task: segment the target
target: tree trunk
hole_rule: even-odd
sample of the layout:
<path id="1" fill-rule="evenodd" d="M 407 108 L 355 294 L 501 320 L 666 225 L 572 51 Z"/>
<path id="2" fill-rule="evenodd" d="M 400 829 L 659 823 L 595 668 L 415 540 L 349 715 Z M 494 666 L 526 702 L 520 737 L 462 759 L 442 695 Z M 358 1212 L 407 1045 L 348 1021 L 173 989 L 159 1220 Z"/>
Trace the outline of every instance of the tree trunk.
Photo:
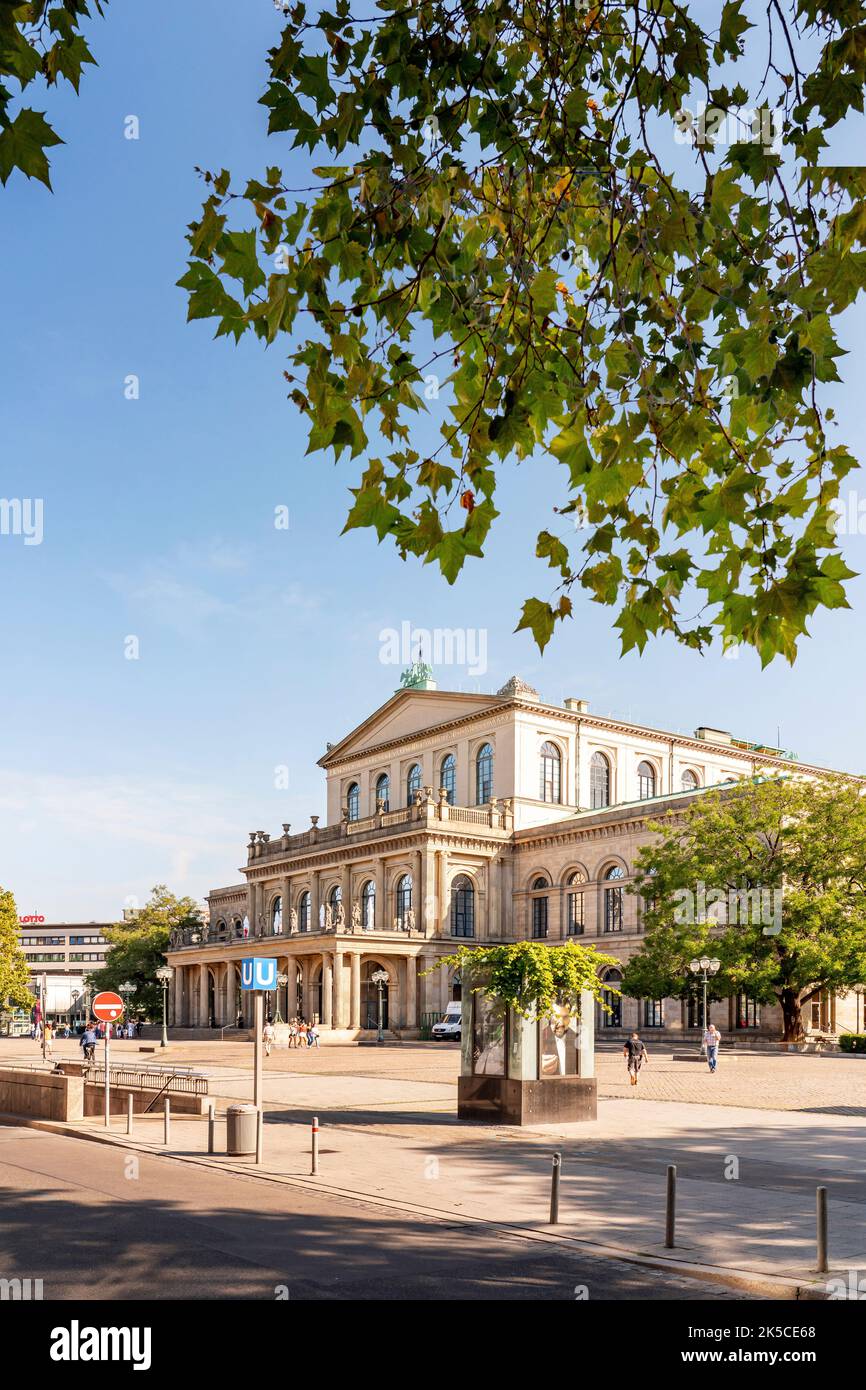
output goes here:
<path id="1" fill-rule="evenodd" d="M 799 993 L 791 989 L 783 989 L 778 997 L 783 1013 L 783 1041 L 794 1043 L 802 1041 L 803 1036 L 801 1003 Z"/>

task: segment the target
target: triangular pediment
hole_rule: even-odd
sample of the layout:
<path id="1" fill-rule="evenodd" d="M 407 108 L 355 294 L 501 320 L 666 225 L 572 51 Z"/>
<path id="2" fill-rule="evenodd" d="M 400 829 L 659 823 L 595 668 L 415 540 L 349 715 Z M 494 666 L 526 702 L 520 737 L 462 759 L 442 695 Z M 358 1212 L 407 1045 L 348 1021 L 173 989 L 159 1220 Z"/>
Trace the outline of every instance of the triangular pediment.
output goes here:
<path id="1" fill-rule="evenodd" d="M 398 692 L 339 742 L 333 745 L 319 761 L 320 766 L 326 767 L 339 760 L 362 755 L 377 748 L 400 741 L 478 714 L 483 714 L 507 702 L 500 696 L 447 691 L 406 689 Z"/>

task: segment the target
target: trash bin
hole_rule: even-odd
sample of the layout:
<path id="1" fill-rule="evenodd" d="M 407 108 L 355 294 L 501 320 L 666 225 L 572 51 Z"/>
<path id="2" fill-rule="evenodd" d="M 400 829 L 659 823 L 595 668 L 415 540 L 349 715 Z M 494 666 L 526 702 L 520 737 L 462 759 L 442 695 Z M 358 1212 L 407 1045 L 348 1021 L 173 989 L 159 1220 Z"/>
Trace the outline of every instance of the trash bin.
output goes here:
<path id="1" fill-rule="evenodd" d="M 242 1155 L 256 1152 L 257 1124 L 257 1108 L 250 1104 L 240 1104 L 227 1107 L 227 1155 Z"/>

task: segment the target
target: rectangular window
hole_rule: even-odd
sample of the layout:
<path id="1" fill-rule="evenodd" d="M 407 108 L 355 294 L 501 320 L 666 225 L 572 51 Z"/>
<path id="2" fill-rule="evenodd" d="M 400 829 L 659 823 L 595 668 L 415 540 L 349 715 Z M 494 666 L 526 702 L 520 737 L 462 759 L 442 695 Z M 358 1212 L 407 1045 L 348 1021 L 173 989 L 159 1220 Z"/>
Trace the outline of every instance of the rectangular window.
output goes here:
<path id="1" fill-rule="evenodd" d="M 663 1015 L 662 1000 L 650 1000 L 648 999 L 644 1001 L 644 1027 L 660 1028 L 664 1026 Z"/>
<path id="2" fill-rule="evenodd" d="M 584 905 L 584 893 L 572 893 L 567 895 L 567 935 L 572 936 L 584 934 L 585 928 Z"/>
<path id="3" fill-rule="evenodd" d="M 620 933 L 623 929 L 623 901 L 622 888 L 607 888 L 604 894 L 604 929 L 606 933 Z"/>

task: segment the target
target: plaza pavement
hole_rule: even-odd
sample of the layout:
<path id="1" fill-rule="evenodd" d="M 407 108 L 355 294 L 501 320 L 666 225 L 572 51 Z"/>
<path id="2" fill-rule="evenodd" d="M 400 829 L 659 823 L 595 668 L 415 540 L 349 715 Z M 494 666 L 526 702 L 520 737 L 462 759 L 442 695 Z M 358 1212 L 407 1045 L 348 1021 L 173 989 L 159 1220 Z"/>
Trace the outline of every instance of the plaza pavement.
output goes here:
<path id="1" fill-rule="evenodd" d="M 594 1123 L 524 1130 L 456 1121 L 456 1047 L 405 1044 L 394 1048 L 327 1047 L 317 1051 L 276 1050 L 265 1065 L 265 1159 L 258 1169 L 251 1159 L 227 1159 L 222 1118 L 217 1127 L 217 1155 L 207 1157 L 205 1121 L 179 1118 L 173 1124 L 171 1152 L 197 1163 L 410 1215 L 561 1239 L 576 1246 L 722 1271 L 749 1284 L 779 1278 L 822 1289 L 826 1281 L 815 1272 L 815 1187 L 824 1184 L 829 1193 L 831 1271 L 866 1273 L 866 1178 L 861 1161 L 866 1134 L 866 1063 L 857 1058 L 738 1054 L 725 1059 L 712 1078 L 701 1061 L 674 1061 L 657 1048 L 636 1092 L 624 1085 L 621 1060 L 616 1054 L 599 1054 L 599 1119 Z M 220 1113 L 231 1101 L 250 1098 L 251 1045 L 189 1043 L 171 1046 L 158 1060 L 205 1070 Z M 663 1251 L 665 1170 L 669 1162 L 678 1168 L 677 1250 Z M 161 1119 L 136 1117 L 133 1141 L 126 1141 L 123 1121 L 115 1121 L 115 1141 L 155 1153 L 163 1152 Z M 547 1224 L 552 1151 L 564 1154 L 559 1223 L 554 1233 Z M 310 1119 L 316 1113 L 321 1121 L 319 1176 L 309 1175 Z M 98 1120 L 77 1129 L 103 1138 Z"/>

